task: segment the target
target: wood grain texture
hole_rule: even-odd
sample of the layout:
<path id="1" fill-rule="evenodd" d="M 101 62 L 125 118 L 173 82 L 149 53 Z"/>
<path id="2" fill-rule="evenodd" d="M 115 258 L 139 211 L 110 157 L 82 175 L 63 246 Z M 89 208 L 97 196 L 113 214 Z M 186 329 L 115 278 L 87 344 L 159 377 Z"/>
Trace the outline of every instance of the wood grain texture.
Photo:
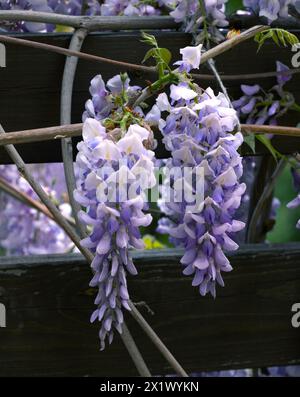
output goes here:
<path id="1" fill-rule="evenodd" d="M 133 302 L 146 301 L 155 314 L 150 315 L 144 307 L 140 308 L 147 319 L 183 366 L 189 371 L 241 368 L 294 363 L 300 363 L 300 330 L 291 327 L 291 306 L 300 299 L 300 244 L 283 245 L 250 245 L 242 248 L 230 258 L 235 271 L 225 275 L 226 288 L 218 288 L 218 296 L 216 300 L 209 297 L 200 297 L 196 289 L 191 286 L 191 280 L 181 275 L 179 262 L 180 250 L 141 252 L 134 254 L 139 273 L 138 277 L 130 278 L 129 287 Z M 135 376 L 136 372 L 118 336 L 111 347 L 102 352 L 98 350 L 98 325 L 89 325 L 89 317 L 93 307 L 94 290 L 89 288 L 90 270 L 82 257 L 78 255 L 54 256 L 0 258 L 0 300 L 7 307 L 7 328 L 0 328 L 0 376 L 64 376 Z M 166 374 L 172 372 L 142 332 L 127 313 L 128 325 L 153 374 Z"/>
<path id="2" fill-rule="evenodd" d="M 7 45 L 7 68 L 0 68 L 0 121 L 6 131 L 11 131 L 59 125 L 60 88 L 65 58 L 60 55 L 29 48 Z M 221 74 L 234 74 L 264 72 L 275 71 L 275 60 L 279 60 L 291 67 L 291 52 L 289 48 L 281 48 L 270 42 L 266 43 L 263 50 L 257 53 L 257 46 L 253 41 L 249 41 L 216 58 L 216 64 Z M 95 33 L 88 36 L 81 51 L 118 60 L 125 60 L 132 63 L 140 63 L 147 49 L 146 45 L 140 42 L 140 32 L 123 32 L 119 33 Z M 91 78 L 100 72 L 105 80 L 122 70 L 107 64 L 102 65 L 80 60 L 74 84 L 72 123 L 80 122 L 85 101 L 89 98 L 88 88 Z M 44 142 L 27 144 L 20 146 L 20 153 L 26 162 L 46 162 L 61 161 L 61 151 L 59 142 Z M 155 34 L 160 45 L 171 49 L 174 62 L 179 56 L 179 49 L 189 44 L 191 39 L 189 35 L 181 32 L 157 32 Z M 27 38 L 64 47 L 68 47 L 71 35 L 65 34 L 50 34 L 46 35 L 26 35 Z M 300 138 L 275 137 L 274 146 L 283 153 L 291 153 L 300 149 Z M 287 89 L 294 93 L 296 100 L 300 103 L 300 75 L 296 74 L 287 85 Z M 225 81 L 231 98 L 238 98 L 241 94 L 239 86 L 244 81 Z M 294 127 L 299 121 L 298 113 L 292 112 L 280 121 Z M 133 82 L 144 85 L 145 81 L 154 76 L 143 76 L 139 73 L 130 73 Z M 259 83 L 268 88 L 275 84 L 275 78 L 271 77 L 258 81 L 247 81 L 246 84 Z M 0 163 L 9 163 L 10 161 L 3 148 L 0 148 Z M 200 85 L 204 88 L 210 85 L 217 89 L 215 82 L 203 81 Z M 167 156 L 163 149 L 159 144 L 158 157 Z M 205 65 L 200 70 L 204 73 L 210 73 Z M 262 154 L 266 150 L 258 145 L 258 152 Z M 245 146 L 243 154 L 249 154 L 249 149 Z"/>

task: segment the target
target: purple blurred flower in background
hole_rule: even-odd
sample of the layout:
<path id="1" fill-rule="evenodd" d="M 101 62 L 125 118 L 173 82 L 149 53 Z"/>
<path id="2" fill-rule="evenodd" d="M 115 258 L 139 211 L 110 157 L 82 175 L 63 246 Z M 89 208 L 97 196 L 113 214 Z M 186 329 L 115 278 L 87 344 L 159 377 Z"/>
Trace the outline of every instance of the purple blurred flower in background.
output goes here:
<path id="1" fill-rule="evenodd" d="M 0 0 L 0 10 L 27 10 L 47 12 L 53 12 L 52 8 L 48 4 L 47 0 Z M 54 26 L 43 23 L 29 22 L 19 21 L 21 22 L 0 21 L 0 29 L 12 31 L 25 32 L 48 32 L 54 30 Z"/>
<path id="2" fill-rule="evenodd" d="M 266 17 L 269 23 L 273 22 L 275 20 L 279 17 L 288 17 L 288 6 L 291 4 L 295 4 L 297 0 L 243 0 L 244 7 L 248 7 L 259 14 L 262 17 Z"/>
<path id="3" fill-rule="evenodd" d="M 0 232 L 0 247 L 4 249 L 6 255 L 22 255 L 56 253 L 64 253 L 73 250 L 74 246 L 73 244 L 59 226 L 45 215 L 12 197 L 3 192 L 0 192 L 0 215 L 1 219 Z M 58 206 L 62 213 L 69 217 L 71 213 L 71 209 L 66 200 L 66 187 L 64 181 L 63 167 L 62 164 L 41 164 L 37 165 L 29 165 L 30 170 L 34 176 L 38 179 L 44 188 Z M 33 199 L 38 199 L 34 192 L 24 178 L 20 176 L 16 166 L 12 165 L 0 165 L 0 176 L 13 186 Z"/>

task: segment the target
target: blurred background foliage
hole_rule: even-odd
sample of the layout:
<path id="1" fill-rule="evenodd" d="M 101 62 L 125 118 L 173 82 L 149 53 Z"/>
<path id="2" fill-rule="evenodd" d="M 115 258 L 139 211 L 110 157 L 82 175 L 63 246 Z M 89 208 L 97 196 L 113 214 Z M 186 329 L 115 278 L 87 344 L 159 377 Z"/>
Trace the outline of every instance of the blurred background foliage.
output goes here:
<path id="1" fill-rule="evenodd" d="M 244 8 L 243 5 L 243 0 L 229 0 L 227 4 L 226 5 L 226 13 L 229 15 L 235 11 Z"/>
<path id="2" fill-rule="evenodd" d="M 274 196 L 280 200 L 281 204 L 278 210 L 276 218 L 276 222 L 274 227 L 272 231 L 268 234 L 267 238 L 269 242 L 276 243 L 282 243 L 292 241 L 300 241 L 300 230 L 295 227 L 297 222 L 300 217 L 300 208 L 292 209 L 286 208 L 286 204 L 290 201 L 296 197 L 296 193 L 294 189 L 290 170 L 290 166 L 287 166 L 284 171 L 279 178 L 276 185 L 275 192 Z"/>

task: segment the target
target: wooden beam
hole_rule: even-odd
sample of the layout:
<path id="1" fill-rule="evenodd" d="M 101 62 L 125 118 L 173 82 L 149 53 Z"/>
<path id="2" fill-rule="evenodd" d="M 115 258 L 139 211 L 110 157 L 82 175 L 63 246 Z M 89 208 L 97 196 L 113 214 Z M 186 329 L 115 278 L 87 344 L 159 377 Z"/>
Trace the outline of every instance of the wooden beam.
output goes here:
<path id="1" fill-rule="evenodd" d="M 190 372 L 221 369 L 243 368 L 300 363 L 300 329 L 291 328 L 291 305 L 299 300 L 300 280 L 300 244 L 295 244 L 281 245 L 246 245 L 230 257 L 234 271 L 225 275 L 226 288 L 218 288 L 216 300 L 208 296 L 203 298 L 191 284 L 190 278 L 181 275 L 179 261 L 181 252 L 177 250 L 149 251 L 135 253 L 134 258 L 140 274 L 129 279 L 129 288 L 133 302 L 145 301 L 155 314 L 149 314 L 146 308 L 140 307 L 144 315 L 178 359 Z M 0 376 L 63 376 L 132 376 L 136 374 L 118 337 L 104 352 L 99 352 L 98 326 L 89 324 L 89 317 L 93 307 L 94 289 L 89 288 L 90 269 L 81 256 L 72 254 L 31 257 L 1 257 L 0 262 L 0 301 L 7 306 L 7 328 L 0 328 Z M 172 371 L 159 356 L 137 325 L 132 323 L 131 315 L 126 315 L 129 326 L 153 374 L 166 374 Z"/>

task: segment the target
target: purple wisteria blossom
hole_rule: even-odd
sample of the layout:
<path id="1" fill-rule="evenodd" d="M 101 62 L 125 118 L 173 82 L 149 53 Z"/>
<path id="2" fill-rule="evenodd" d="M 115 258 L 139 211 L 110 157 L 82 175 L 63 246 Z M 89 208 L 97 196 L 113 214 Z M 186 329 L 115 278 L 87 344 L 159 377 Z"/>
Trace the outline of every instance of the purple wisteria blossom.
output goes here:
<path id="1" fill-rule="evenodd" d="M 170 9 L 174 8 L 170 13 L 176 22 L 183 22 L 185 27 L 185 31 L 189 32 L 194 31 L 202 25 L 205 18 L 206 22 L 212 26 L 223 27 L 228 26 L 228 21 L 226 20 L 225 9 L 225 5 L 227 2 L 227 0 L 204 0 L 205 12 L 204 16 L 200 6 L 200 2 L 197 0 L 175 0 L 172 2 L 166 2 Z"/>
<path id="2" fill-rule="evenodd" d="M 105 349 L 105 341 L 112 342 L 115 328 L 120 334 L 122 331 L 123 317 L 122 308 L 130 310 L 126 276 L 127 272 L 133 275 L 138 273 L 133 263 L 129 252 L 129 248 L 142 249 L 144 245 L 139 229 L 140 226 L 148 226 L 152 220 L 151 215 L 143 213 L 147 206 L 145 191 L 155 185 L 154 165 L 154 152 L 146 148 L 152 135 L 150 129 L 138 124 L 131 124 L 122 128 L 106 129 L 112 124 L 112 119 L 107 118 L 114 108 L 114 116 L 121 119 L 124 114 L 118 114 L 118 95 L 122 92 L 122 98 L 128 86 L 127 81 L 119 76 L 108 81 L 106 89 L 101 76 L 97 76 L 92 82 L 92 90 L 93 100 L 86 107 L 93 106 L 94 112 L 88 111 L 102 121 L 84 116 L 83 141 L 78 144 L 78 153 L 76 161 L 78 172 L 77 188 L 75 192 L 75 199 L 87 209 L 79 214 L 81 219 L 91 230 L 89 237 L 83 240 L 82 244 L 91 250 L 95 255 L 92 265 L 95 274 L 90 285 L 99 289 L 95 301 L 97 308 L 91 316 L 91 322 L 97 320 L 101 322 L 99 336 L 101 343 L 101 349 Z M 95 100 L 95 92 L 100 93 L 100 99 Z M 124 87 L 120 90 L 120 81 Z"/>
<path id="3" fill-rule="evenodd" d="M 59 226 L 53 221 L 43 214 L 23 203 L 15 199 L 1 191 L 0 210 L 1 223 L 0 228 L 0 247 L 5 250 L 5 255 L 26 255 L 54 253 L 64 253 L 73 250 L 74 245 Z M 70 205 L 66 201 L 66 188 L 63 176 L 63 168 L 61 164 L 47 164 L 43 165 L 30 165 L 29 167 L 31 172 L 39 181 L 64 215 L 69 217 L 71 213 Z M 13 186 L 33 199 L 38 199 L 25 179 L 20 176 L 16 166 L 12 165 L 2 165 L 0 168 L 0 176 Z"/>
<path id="4" fill-rule="evenodd" d="M 128 100 L 133 96 L 141 89 L 137 86 L 130 86 L 130 79 L 126 76 L 117 75 L 112 78 L 105 84 L 101 75 L 96 75 L 91 81 L 89 90 L 92 98 L 86 101 L 85 108 L 83 115 L 83 121 L 88 118 L 94 118 L 98 120 L 102 120 L 110 115 L 113 108 L 115 113 L 121 111 L 121 103 L 125 95 Z M 134 109 L 137 113 L 141 112 L 141 109 L 138 107 Z"/>
<path id="5" fill-rule="evenodd" d="M 296 3 L 296 0 L 243 0 L 244 6 L 250 8 L 254 11 L 258 13 L 262 17 L 266 17 L 269 23 L 273 22 L 275 20 L 279 17 L 288 17 L 288 6 Z"/>
<path id="6" fill-rule="evenodd" d="M 137 16 L 150 15 L 148 16 L 159 15 L 161 12 L 159 6 L 161 2 L 149 0 L 150 1 L 130 0 L 105 0 L 101 6 L 101 12 L 100 10 L 102 16 L 115 16 L 119 15 L 130 16 Z"/>
<path id="7" fill-rule="evenodd" d="M 119 4 L 119 8 L 122 9 L 122 4 L 126 2 L 129 3 L 128 0 L 123 1 L 119 0 L 114 2 L 116 6 L 115 10 L 112 6 L 112 14 L 108 14 L 102 13 L 102 6 L 106 2 L 95 0 L 48 0 L 48 3 L 55 13 L 70 15 L 118 15 L 118 9 L 117 4 Z"/>
<path id="8" fill-rule="evenodd" d="M 171 152 L 171 158 L 166 161 L 166 176 L 162 190 L 162 198 L 160 202 L 160 208 L 168 216 L 159 222 L 159 231 L 170 235 L 172 241 L 176 246 L 184 246 L 185 253 L 181 260 L 184 275 L 193 275 L 193 285 L 198 287 L 200 294 L 204 295 L 209 291 L 214 297 L 216 284 L 224 285 L 221 272 L 229 272 L 232 268 L 224 252 L 235 250 L 239 247 L 233 239 L 234 233 L 244 228 L 244 223 L 234 219 L 234 213 L 240 205 L 241 198 L 245 190 L 245 184 L 240 184 L 239 180 L 242 175 L 242 160 L 237 151 L 244 139 L 240 133 L 232 134 L 238 121 L 235 110 L 230 107 L 228 102 L 223 94 L 214 95 L 213 91 L 209 88 L 203 92 L 198 86 L 181 82 L 170 87 L 170 101 L 165 92 L 159 95 L 155 104 L 146 119 L 150 118 L 152 122 L 156 121 L 163 136 L 163 141 L 167 150 Z M 183 197 L 177 200 L 178 186 L 182 182 Z M 203 171 L 202 185 L 197 173 Z M 203 193 L 203 198 L 201 202 L 196 199 Z M 189 181 L 184 175 L 190 175 Z"/>

